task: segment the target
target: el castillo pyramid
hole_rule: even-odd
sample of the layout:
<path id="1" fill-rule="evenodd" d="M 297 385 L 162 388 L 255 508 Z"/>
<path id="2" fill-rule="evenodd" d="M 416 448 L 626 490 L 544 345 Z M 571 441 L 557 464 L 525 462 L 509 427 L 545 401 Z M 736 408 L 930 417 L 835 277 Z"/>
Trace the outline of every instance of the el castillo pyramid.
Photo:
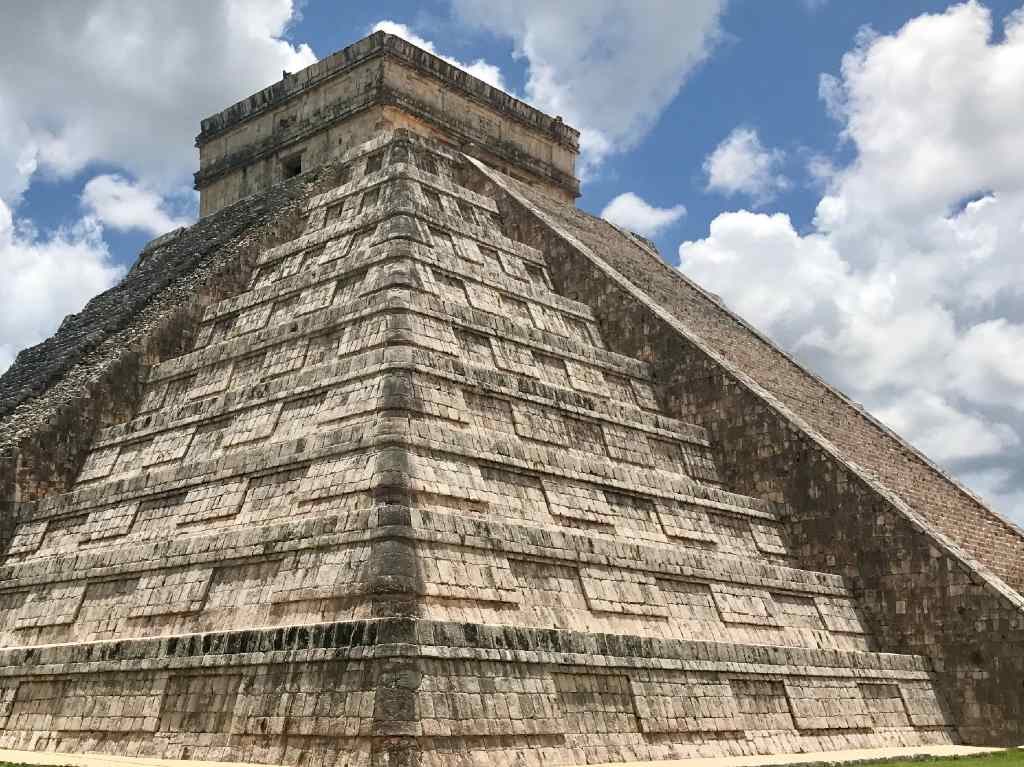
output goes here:
<path id="1" fill-rule="evenodd" d="M 578 132 L 396 37 L 377 33 L 203 121 L 199 136 L 201 221 L 147 245 L 123 282 L 65 320 L 54 337 L 20 354 L 0 385 L 0 747 L 295 765 L 421 766 L 566 764 L 945 743 L 1014 744 L 1024 739 L 1024 535 L 851 401 L 808 372 L 656 254 L 650 242 L 576 209 Z"/>

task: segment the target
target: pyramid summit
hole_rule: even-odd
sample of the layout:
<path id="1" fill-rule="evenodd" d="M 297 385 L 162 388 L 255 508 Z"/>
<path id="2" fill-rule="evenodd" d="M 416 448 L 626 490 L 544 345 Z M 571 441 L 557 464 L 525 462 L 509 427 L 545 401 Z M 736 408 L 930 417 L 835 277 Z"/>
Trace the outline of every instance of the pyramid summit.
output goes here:
<path id="1" fill-rule="evenodd" d="M 649 242 L 575 208 L 578 132 L 396 37 L 379 32 L 203 121 L 199 136 L 201 220 L 149 244 L 121 284 L 97 297 L 42 344 L 22 352 L 0 384 L 0 747 L 290 765 L 430 766 L 566 764 L 955 743 L 1004 745 L 1024 742 L 1024 535 L 855 404 L 807 371 L 656 254 Z"/>

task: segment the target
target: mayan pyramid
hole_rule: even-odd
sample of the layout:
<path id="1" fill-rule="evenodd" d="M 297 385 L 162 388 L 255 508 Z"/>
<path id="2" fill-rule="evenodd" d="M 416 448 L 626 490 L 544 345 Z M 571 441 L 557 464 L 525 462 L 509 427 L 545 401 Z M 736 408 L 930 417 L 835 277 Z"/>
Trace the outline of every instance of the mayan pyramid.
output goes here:
<path id="1" fill-rule="evenodd" d="M 1024 741 L 1024 536 L 863 410 L 808 372 L 663 260 L 646 240 L 575 209 L 577 131 L 393 36 L 377 33 L 203 121 L 199 136 L 201 221 L 147 245 L 126 280 L 65 320 L 55 337 L 22 353 L 0 382 L 0 747 L 302 765 L 546 765 L 943 743 L 1006 744 Z"/>

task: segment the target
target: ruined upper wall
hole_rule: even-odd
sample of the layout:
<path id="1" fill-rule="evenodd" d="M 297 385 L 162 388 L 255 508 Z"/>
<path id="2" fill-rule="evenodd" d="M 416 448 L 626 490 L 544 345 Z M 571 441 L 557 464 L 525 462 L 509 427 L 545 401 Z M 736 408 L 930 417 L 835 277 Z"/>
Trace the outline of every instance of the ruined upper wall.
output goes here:
<path id="1" fill-rule="evenodd" d="M 398 37 L 378 32 L 308 67 L 202 121 L 196 143 L 200 151 L 200 168 L 194 180 L 201 197 L 200 212 L 203 217 L 248 195 L 264 191 L 277 182 L 328 162 L 385 129 L 404 128 L 454 145 L 523 182 L 543 187 L 563 200 L 573 201 L 580 191 L 573 171 L 579 148 L 579 131 L 537 110 Z"/>

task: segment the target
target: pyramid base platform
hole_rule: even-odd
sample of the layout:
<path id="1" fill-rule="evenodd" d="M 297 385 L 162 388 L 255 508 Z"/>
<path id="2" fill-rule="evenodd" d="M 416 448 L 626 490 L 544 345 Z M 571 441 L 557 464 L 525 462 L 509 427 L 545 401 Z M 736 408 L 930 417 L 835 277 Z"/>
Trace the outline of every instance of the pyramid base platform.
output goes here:
<path id="1" fill-rule="evenodd" d="M 112 642 L 13 649 L 0 652 L 1 748 L 29 751 L 99 753 L 129 757 L 299 765 L 477 765 L 576 764 L 955 744 L 956 738 L 934 693 L 926 660 L 913 656 L 685 641 L 409 619 L 386 619 Z"/>

